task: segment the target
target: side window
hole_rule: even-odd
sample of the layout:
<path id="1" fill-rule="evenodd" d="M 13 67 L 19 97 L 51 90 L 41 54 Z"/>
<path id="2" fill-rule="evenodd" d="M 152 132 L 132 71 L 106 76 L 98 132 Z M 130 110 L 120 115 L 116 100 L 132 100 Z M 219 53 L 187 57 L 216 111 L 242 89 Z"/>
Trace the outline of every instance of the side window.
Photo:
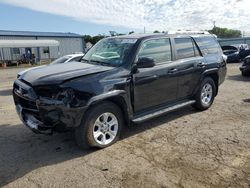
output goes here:
<path id="1" fill-rule="evenodd" d="M 177 54 L 177 59 L 181 59 L 193 57 L 198 56 L 200 55 L 198 50 L 196 46 L 193 42 L 191 38 L 175 38 L 174 40 L 175 42 L 175 46 Z"/>
<path id="2" fill-rule="evenodd" d="M 146 57 L 154 59 L 155 63 L 158 64 L 172 60 L 172 55 L 171 51 L 170 40 L 166 38 L 161 38 L 159 39 L 155 39 L 149 40 L 143 43 L 138 55 L 138 58 Z"/>
<path id="3" fill-rule="evenodd" d="M 216 40 L 214 38 L 210 37 L 198 37 L 200 38 L 195 38 L 195 40 L 197 43 L 203 55 L 212 54 L 216 54 L 220 52 L 220 47 Z"/>
<path id="4" fill-rule="evenodd" d="M 18 54 L 19 56 L 20 52 L 20 49 L 18 48 L 12 48 L 12 53 L 14 54 Z"/>

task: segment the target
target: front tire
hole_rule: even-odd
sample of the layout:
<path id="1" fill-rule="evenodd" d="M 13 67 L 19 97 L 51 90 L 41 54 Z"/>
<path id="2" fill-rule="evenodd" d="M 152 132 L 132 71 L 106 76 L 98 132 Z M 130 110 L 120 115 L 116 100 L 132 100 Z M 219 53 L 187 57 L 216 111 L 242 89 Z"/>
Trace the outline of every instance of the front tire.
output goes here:
<path id="1" fill-rule="evenodd" d="M 198 91 L 196 94 L 195 98 L 196 102 L 195 103 L 193 106 L 197 109 L 202 111 L 208 109 L 213 103 L 216 91 L 216 87 L 213 79 L 209 77 L 206 77 L 202 82 Z"/>
<path id="2" fill-rule="evenodd" d="M 104 148 L 109 146 L 115 143 L 119 139 L 122 128 L 124 123 L 122 114 L 121 110 L 118 106 L 111 102 L 103 102 L 91 107 L 91 109 L 87 111 L 80 126 L 75 130 L 75 134 L 76 142 L 81 149 L 87 149 L 91 147 Z"/>

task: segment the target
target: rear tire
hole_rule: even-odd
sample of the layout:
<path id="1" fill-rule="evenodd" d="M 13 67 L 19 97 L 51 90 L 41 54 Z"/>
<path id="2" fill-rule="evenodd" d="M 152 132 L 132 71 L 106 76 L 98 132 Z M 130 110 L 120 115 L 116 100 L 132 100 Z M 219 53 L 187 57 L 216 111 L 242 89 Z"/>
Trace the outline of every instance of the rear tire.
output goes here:
<path id="1" fill-rule="evenodd" d="M 211 77 L 206 77 L 202 82 L 198 91 L 195 96 L 195 100 L 196 100 L 195 104 L 192 106 L 195 107 L 197 109 L 202 111 L 208 109 L 213 103 L 216 91 L 216 87 L 214 81 Z"/>
<path id="2" fill-rule="evenodd" d="M 111 102 L 102 102 L 90 108 L 86 113 L 81 124 L 75 131 L 75 136 L 76 142 L 79 147 L 83 149 L 87 149 L 91 147 L 104 148 L 109 146 L 115 143 L 119 139 L 121 131 L 123 127 L 124 122 L 121 110 L 117 105 Z"/>

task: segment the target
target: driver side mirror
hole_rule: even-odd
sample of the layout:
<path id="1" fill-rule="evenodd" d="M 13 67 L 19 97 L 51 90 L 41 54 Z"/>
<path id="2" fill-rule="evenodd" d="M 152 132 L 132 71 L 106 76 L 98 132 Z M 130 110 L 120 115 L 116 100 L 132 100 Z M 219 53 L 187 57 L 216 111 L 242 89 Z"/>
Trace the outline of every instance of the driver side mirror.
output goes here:
<path id="1" fill-rule="evenodd" d="M 146 57 L 141 57 L 143 58 L 139 58 L 137 64 L 137 68 L 150 68 L 155 66 L 155 62 L 154 59 Z"/>

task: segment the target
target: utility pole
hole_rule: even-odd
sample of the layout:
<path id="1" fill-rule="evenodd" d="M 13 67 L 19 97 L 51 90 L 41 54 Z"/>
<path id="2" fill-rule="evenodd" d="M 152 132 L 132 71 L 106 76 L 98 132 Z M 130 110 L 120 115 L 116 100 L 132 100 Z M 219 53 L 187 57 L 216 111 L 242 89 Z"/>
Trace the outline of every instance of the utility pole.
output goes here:
<path id="1" fill-rule="evenodd" d="M 243 39 L 245 36 L 245 31 L 243 29 L 242 34 Z"/>
<path id="2" fill-rule="evenodd" d="M 144 25 L 144 35 L 146 32 L 146 27 Z"/>
<path id="3" fill-rule="evenodd" d="M 215 23 L 216 25 L 216 21 L 213 21 L 213 28 L 217 27 L 216 26 Z"/>

